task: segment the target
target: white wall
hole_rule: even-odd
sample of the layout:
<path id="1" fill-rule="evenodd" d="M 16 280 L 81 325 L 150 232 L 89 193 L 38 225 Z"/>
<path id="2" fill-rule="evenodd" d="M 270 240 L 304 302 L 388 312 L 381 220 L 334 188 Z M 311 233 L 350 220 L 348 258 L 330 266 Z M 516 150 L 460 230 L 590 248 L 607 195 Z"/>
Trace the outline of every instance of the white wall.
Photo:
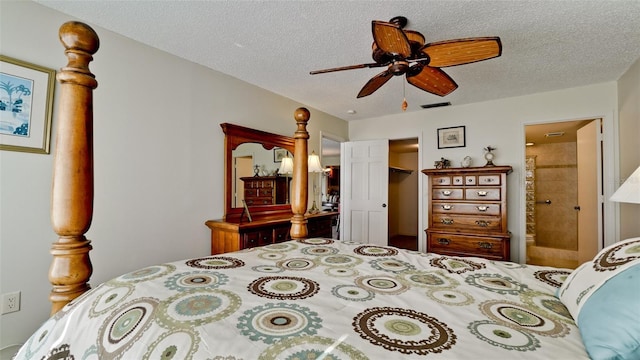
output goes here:
<path id="1" fill-rule="evenodd" d="M 95 268 L 91 283 L 95 285 L 122 273 L 156 263 L 208 255 L 210 235 L 204 221 L 223 216 L 223 132 L 218 124 L 228 122 L 290 136 L 296 129 L 293 113 L 301 104 L 94 26 L 102 44 L 90 66 L 99 83 L 94 95 L 95 210 L 92 227 L 87 236 L 95 249 L 90 254 Z M 0 151 L 0 293 L 22 291 L 22 311 L 0 316 L 0 347 L 23 342 L 48 317 L 50 306 L 48 299 L 50 288 L 47 277 L 51 257 L 49 253 L 50 243 L 57 241 L 49 220 L 50 189 L 53 156 Z M 59 70 L 67 61 L 57 35 L 60 25 L 74 18 L 31 2 L 1 2 L 0 7 L 0 54 Z M 310 151 L 319 149 L 320 131 L 327 131 L 347 139 L 347 122 L 310 108 Z M 54 130 L 57 122 L 54 114 Z"/>
<path id="2" fill-rule="evenodd" d="M 605 157 L 608 166 L 605 170 L 605 195 L 613 192 L 614 165 L 617 161 L 613 158 L 614 136 L 617 132 L 617 90 L 615 82 L 588 86 L 472 104 L 431 109 L 349 122 L 349 140 L 398 139 L 418 136 L 420 140 L 420 168 L 434 168 L 434 162 L 442 157 L 451 160 L 454 167 L 467 155 L 473 157 L 473 166 L 484 166 L 483 149 L 489 145 L 497 148 L 494 163 L 498 165 L 512 165 L 513 173 L 508 176 L 508 209 L 509 229 L 512 233 L 511 246 L 511 260 L 524 262 L 525 226 L 524 207 L 524 179 L 523 174 L 525 153 L 524 138 L 524 125 L 534 123 L 603 117 L 606 144 Z M 466 146 L 461 148 L 437 149 L 437 129 L 452 126 L 466 126 Z M 420 229 L 426 228 L 426 178 L 423 174 L 420 178 Z M 604 238 L 606 242 L 614 242 L 616 235 L 612 232 Z M 421 231 L 420 249 L 424 250 L 426 235 Z M 606 204 L 608 216 L 612 217 L 613 209 L 610 204 Z M 463 86 L 457 91 L 465 91 Z"/>
<path id="3" fill-rule="evenodd" d="M 621 181 L 616 184 L 616 188 L 636 169 L 640 166 L 640 146 L 638 146 L 638 139 L 640 139 L 640 59 L 638 59 L 622 77 L 618 80 L 619 104 L 620 132 L 619 144 L 620 158 L 620 175 Z M 636 204 L 620 203 L 620 235 L 621 239 L 640 236 L 640 205 Z"/>

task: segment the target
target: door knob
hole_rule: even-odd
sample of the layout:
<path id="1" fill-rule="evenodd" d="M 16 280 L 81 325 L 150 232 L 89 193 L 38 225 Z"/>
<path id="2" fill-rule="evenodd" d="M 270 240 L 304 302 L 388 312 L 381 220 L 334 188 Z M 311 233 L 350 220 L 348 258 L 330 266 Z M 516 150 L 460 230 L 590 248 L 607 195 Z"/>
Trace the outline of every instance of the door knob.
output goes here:
<path id="1" fill-rule="evenodd" d="M 384 208 L 387 206 L 384 202 L 382 205 L 383 209 Z"/>
<path id="2" fill-rule="evenodd" d="M 574 206 L 574 210 L 580 211 L 580 206 Z"/>

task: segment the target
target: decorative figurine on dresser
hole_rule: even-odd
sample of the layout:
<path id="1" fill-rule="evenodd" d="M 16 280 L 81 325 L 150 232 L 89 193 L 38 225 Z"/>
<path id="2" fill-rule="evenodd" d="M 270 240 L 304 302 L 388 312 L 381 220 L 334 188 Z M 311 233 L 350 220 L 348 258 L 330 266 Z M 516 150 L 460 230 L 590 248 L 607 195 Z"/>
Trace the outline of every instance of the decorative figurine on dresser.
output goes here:
<path id="1" fill-rule="evenodd" d="M 427 235 L 427 251 L 451 256 L 476 256 L 490 259 L 510 261 L 510 234 L 507 227 L 507 187 L 506 176 L 512 172 L 512 167 L 491 165 L 486 167 L 426 169 L 421 172 L 428 176 L 428 227 L 425 231 Z"/>

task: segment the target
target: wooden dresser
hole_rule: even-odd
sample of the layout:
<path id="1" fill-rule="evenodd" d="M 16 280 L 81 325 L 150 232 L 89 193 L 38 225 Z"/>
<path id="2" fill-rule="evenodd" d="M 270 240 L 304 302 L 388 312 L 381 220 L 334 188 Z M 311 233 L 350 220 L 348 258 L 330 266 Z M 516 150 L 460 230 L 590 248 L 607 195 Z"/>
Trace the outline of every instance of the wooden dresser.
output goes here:
<path id="1" fill-rule="evenodd" d="M 288 200 L 286 196 L 290 185 L 286 183 L 292 180 L 290 177 L 276 176 L 255 176 L 253 177 L 242 177 L 241 179 L 244 183 L 244 199 L 248 206 L 261 205 L 286 204 Z"/>
<path id="2" fill-rule="evenodd" d="M 427 235 L 427 251 L 446 255 L 461 256 L 475 256 L 491 259 L 508 261 L 510 257 L 510 234 L 507 227 L 507 186 L 506 177 L 512 170 L 511 166 L 494 166 L 486 167 L 431 169 L 421 170 L 428 178 L 428 227 L 425 231 Z"/>
<path id="3" fill-rule="evenodd" d="M 228 222 L 221 220 L 209 220 L 204 223 L 211 229 L 211 254 L 213 255 L 281 242 L 290 240 L 289 232 L 291 225 L 290 220 L 292 215 L 286 216 L 268 217 L 250 222 Z M 317 237 L 332 238 L 332 225 L 339 214 L 338 212 L 321 212 L 316 214 L 306 214 L 308 233 L 308 238 Z"/>

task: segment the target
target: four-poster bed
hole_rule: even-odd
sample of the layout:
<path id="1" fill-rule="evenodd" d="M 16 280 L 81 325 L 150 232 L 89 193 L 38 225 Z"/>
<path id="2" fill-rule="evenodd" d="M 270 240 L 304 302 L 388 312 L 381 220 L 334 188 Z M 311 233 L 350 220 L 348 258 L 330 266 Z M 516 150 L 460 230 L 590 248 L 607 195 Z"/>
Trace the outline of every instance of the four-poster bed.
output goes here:
<path id="1" fill-rule="evenodd" d="M 307 148 L 309 111 L 301 108 L 294 113 L 296 122 L 292 203 L 291 240 L 239 251 L 151 266 L 118 277 L 87 291 L 91 270 L 89 242 L 84 236 L 91 222 L 93 185 L 91 91 L 97 84 L 87 65 L 99 46 L 97 34 L 86 25 L 75 22 L 64 24 L 59 32 L 70 63 L 58 74 L 61 88 L 51 222 L 60 238 L 54 245 L 51 271 L 53 314 L 22 346 L 15 359 L 284 359 L 319 358 L 342 359 L 409 358 L 422 357 L 450 359 L 492 358 L 544 359 L 557 358 L 589 359 L 580 333 L 586 334 L 582 324 L 590 324 L 585 297 L 595 298 L 605 282 L 630 269 L 638 269 L 640 238 L 631 239 L 606 249 L 584 268 L 574 271 L 474 258 L 459 258 L 372 245 L 321 238 L 307 238 L 305 211 L 307 206 Z M 587 345 L 589 351 L 601 351 L 606 344 Z M 619 321 L 615 308 L 607 314 L 610 321 Z M 618 307 L 628 316 L 629 309 L 617 303 Z M 597 277 L 588 272 L 595 266 Z M 595 276 L 599 283 L 588 283 Z"/>

